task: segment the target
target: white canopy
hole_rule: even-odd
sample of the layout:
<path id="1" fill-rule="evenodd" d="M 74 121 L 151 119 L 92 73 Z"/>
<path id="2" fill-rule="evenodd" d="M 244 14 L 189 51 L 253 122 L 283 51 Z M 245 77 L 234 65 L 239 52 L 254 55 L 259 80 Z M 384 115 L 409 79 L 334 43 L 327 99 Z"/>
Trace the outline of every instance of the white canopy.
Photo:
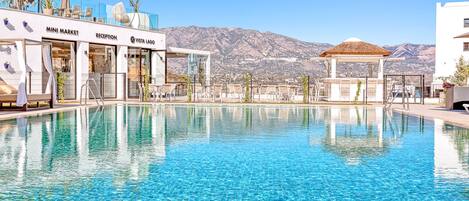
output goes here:
<path id="1" fill-rule="evenodd" d="M 54 74 L 52 66 L 51 51 L 51 44 L 46 42 L 37 41 L 26 39 L 2 39 L 0 42 L 1 45 L 14 45 L 16 49 L 16 58 L 18 66 L 16 67 L 15 71 L 19 76 L 17 84 L 17 94 L 16 105 L 20 107 L 24 106 L 28 102 L 26 85 L 28 73 L 27 62 L 27 46 L 36 46 L 40 45 L 42 48 L 42 60 L 45 68 L 49 74 L 49 78 L 47 83 L 47 87 L 43 93 L 48 94 L 52 93 L 54 104 L 56 100 L 56 83 Z"/>

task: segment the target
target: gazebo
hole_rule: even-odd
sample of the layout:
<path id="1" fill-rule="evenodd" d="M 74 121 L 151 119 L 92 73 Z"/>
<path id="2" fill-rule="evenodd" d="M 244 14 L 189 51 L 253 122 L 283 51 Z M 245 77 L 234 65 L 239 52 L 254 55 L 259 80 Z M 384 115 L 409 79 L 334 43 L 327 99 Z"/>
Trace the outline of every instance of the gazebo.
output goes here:
<path id="1" fill-rule="evenodd" d="M 326 150 L 339 156 L 345 159 L 346 163 L 350 165 L 356 165 L 360 163 L 363 158 L 374 157 L 381 156 L 388 152 L 388 148 L 391 142 L 389 139 L 384 137 L 384 124 L 383 117 L 384 113 L 383 108 L 377 107 L 373 109 L 361 108 L 329 108 L 329 115 L 325 117 L 326 130 L 325 128 L 326 134 L 323 144 Z"/>
<path id="2" fill-rule="evenodd" d="M 386 58 L 391 55 L 391 52 L 379 46 L 365 42 L 357 38 L 350 38 L 340 44 L 325 51 L 320 54 L 321 59 L 325 61 L 325 65 L 328 71 L 328 77 L 323 80 L 325 87 L 327 101 L 356 101 L 366 99 L 370 101 L 380 102 L 383 101 L 383 69 Z M 368 63 L 368 72 L 364 72 L 362 77 L 338 77 L 337 72 L 337 67 L 338 63 Z M 373 74 L 373 66 L 378 65 L 377 76 Z"/>

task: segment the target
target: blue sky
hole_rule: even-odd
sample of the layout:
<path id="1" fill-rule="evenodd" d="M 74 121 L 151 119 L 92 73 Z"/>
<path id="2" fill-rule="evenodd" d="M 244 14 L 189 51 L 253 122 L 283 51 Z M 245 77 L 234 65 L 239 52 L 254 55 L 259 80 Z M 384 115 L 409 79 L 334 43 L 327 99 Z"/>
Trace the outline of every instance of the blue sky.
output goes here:
<path id="1" fill-rule="evenodd" d="M 269 31 L 312 42 L 324 42 L 336 44 L 350 37 L 357 37 L 367 41 L 383 45 L 405 43 L 409 42 L 416 43 L 433 44 L 435 39 L 435 9 L 437 0 L 183 0 L 179 1 L 169 0 L 142 0 L 142 10 L 158 13 L 160 17 L 160 27 L 185 26 L 192 25 L 210 27 L 236 27 L 252 29 L 263 31 Z"/>

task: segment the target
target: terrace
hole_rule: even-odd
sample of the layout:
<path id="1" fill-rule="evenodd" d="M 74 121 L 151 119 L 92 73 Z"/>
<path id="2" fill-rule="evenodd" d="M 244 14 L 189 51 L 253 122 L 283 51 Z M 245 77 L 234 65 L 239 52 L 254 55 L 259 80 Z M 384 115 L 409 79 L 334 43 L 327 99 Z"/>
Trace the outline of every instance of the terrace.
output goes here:
<path id="1" fill-rule="evenodd" d="M 107 0 L 0 0 L 0 8 L 7 9 L 13 9 L 45 15 L 72 19 L 117 26 L 127 27 L 142 30 L 157 30 L 159 17 L 157 14 L 145 12 L 140 10 L 138 1 L 129 1 L 128 7 L 123 1 Z"/>

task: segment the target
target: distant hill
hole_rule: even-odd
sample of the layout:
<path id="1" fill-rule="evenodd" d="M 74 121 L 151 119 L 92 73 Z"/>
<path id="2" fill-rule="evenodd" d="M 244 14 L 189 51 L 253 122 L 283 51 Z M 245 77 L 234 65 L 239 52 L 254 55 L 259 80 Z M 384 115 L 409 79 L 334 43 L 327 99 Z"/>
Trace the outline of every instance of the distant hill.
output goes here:
<path id="1" fill-rule="evenodd" d="M 159 30 L 167 35 L 167 46 L 205 50 L 213 52 L 212 61 L 212 73 L 215 82 L 219 81 L 228 77 L 232 79 L 239 79 L 239 75 L 245 72 L 252 72 L 255 78 L 261 81 L 283 82 L 288 79 L 296 78 L 303 74 L 306 74 L 317 77 L 324 77 L 326 73 L 323 64 L 313 59 L 323 51 L 333 46 L 333 45 L 325 43 L 307 42 L 274 33 L 238 28 L 211 28 L 190 26 L 186 27 L 167 28 Z M 435 50 L 434 45 L 400 44 L 402 45 L 388 46 L 383 47 L 393 52 L 392 57 L 403 57 L 407 60 L 400 62 L 390 62 L 386 63 L 386 69 L 387 73 L 397 73 L 406 72 L 423 73 L 431 75 L 434 69 L 434 58 Z M 367 65 L 363 64 L 343 64 L 339 69 L 338 73 L 344 76 L 345 74 L 358 76 L 365 75 Z M 184 62 L 180 61 L 173 61 L 170 65 L 169 70 L 172 73 L 179 73 L 184 72 Z"/>

